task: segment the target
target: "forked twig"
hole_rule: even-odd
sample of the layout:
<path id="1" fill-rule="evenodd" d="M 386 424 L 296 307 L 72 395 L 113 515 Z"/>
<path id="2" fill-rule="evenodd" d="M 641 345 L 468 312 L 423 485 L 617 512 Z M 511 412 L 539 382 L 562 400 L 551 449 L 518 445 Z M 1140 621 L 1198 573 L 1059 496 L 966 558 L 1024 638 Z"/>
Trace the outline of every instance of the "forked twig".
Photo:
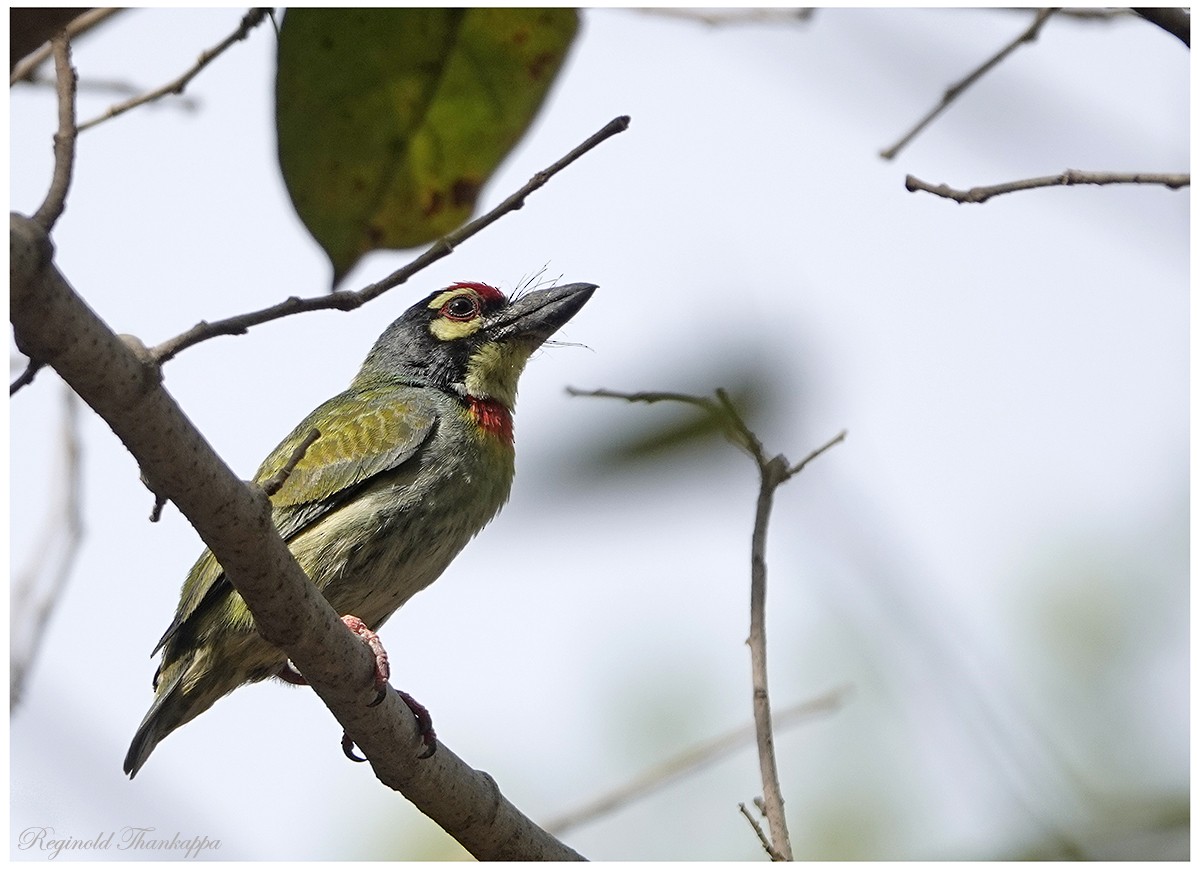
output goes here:
<path id="1" fill-rule="evenodd" d="M 253 28 L 259 25 L 272 10 L 268 8 L 253 8 L 244 15 L 237 29 L 214 47 L 202 53 L 192 67 L 176 79 L 156 89 L 110 106 L 104 113 L 79 125 L 79 131 L 86 130 L 137 107 L 154 101 L 171 94 L 181 94 L 188 84 L 210 63 L 235 43 L 244 40 Z"/>
<path id="2" fill-rule="evenodd" d="M 72 40 L 96 26 L 123 9 L 111 8 L 95 8 L 84 11 L 67 24 L 65 30 L 68 38 Z M 25 57 L 15 65 L 10 75 L 10 86 L 24 80 L 33 80 L 33 76 L 38 67 L 53 53 L 52 43 L 48 42 Z"/>
<path id="3" fill-rule="evenodd" d="M 715 400 L 694 396 L 663 392 L 622 393 L 610 390 L 582 391 L 569 387 L 569 395 L 615 398 L 633 402 L 652 403 L 662 401 L 683 402 L 703 409 L 720 422 L 728 440 L 751 455 L 758 467 L 760 480 L 751 550 L 751 593 L 749 646 L 751 654 L 753 708 L 763 792 L 764 811 L 770 831 L 770 837 L 761 836 L 773 859 L 792 860 L 793 854 L 787 827 L 775 753 L 767 675 L 765 623 L 766 567 L 765 553 L 767 529 L 775 490 L 818 456 L 845 438 L 846 432 L 840 433 L 796 465 L 790 465 L 785 456 L 777 455 L 768 459 L 757 436 L 749 429 L 723 389 L 716 390 Z"/>
<path id="4" fill-rule="evenodd" d="M 738 808 L 741 813 L 746 819 L 752 828 L 760 842 L 763 848 L 774 862 L 781 862 L 787 860 L 772 844 L 770 840 L 758 822 L 749 811 L 744 803 L 738 802 Z"/>

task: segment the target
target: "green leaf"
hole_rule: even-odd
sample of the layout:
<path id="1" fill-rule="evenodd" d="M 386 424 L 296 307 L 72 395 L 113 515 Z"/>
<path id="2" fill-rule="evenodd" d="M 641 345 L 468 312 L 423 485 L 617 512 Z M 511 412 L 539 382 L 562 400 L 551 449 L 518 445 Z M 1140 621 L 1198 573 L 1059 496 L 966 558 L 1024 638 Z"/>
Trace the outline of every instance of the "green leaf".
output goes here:
<path id="1" fill-rule="evenodd" d="M 288 9 L 280 29 L 276 91 L 280 168 L 297 213 L 332 261 L 335 284 L 368 250 L 415 247 L 442 236 L 469 220 L 481 187 L 527 129 L 553 81 L 577 29 L 579 19 L 574 9 L 304 9 Z"/>

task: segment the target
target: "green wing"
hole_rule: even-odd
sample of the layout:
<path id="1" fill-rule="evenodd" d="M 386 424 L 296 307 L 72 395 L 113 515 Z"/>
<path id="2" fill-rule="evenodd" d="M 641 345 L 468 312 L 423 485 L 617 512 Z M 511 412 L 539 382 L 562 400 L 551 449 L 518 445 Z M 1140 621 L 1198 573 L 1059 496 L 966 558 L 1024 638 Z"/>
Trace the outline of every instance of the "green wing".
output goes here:
<path id="1" fill-rule="evenodd" d="M 363 484 L 378 474 L 394 470 L 411 458 L 430 436 L 437 416 L 433 405 L 417 388 L 393 387 L 342 392 L 316 409 L 267 457 L 253 478 L 260 485 L 285 467 L 303 441 L 315 429 L 320 433 L 272 498 L 273 521 L 282 537 L 287 541 L 337 508 Z M 186 627 L 230 594 L 232 587 L 213 555 L 206 549 L 185 580 L 176 617 L 156 646 L 155 653 Z"/>
<path id="2" fill-rule="evenodd" d="M 262 464 L 253 480 L 261 485 L 284 468 L 304 439 L 315 429 L 320 434 L 272 498 L 276 528 L 287 540 L 338 506 L 363 483 L 378 474 L 398 468 L 415 453 L 431 433 L 437 415 L 416 388 L 391 388 L 344 393 L 320 406 L 285 439 Z"/>

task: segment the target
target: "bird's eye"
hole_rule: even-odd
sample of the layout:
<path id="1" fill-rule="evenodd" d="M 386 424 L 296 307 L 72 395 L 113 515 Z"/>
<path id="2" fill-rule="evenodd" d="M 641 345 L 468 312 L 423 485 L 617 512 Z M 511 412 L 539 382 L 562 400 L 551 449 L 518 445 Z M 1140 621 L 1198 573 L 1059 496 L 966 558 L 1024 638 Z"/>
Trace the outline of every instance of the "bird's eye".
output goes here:
<path id="1" fill-rule="evenodd" d="M 446 302 L 441 309 L 441 314 L 450 319 L 458 321 L 470 321 L 479 315 L 479 303 L 476 298 L 466 295 L 459 295 Z"/>

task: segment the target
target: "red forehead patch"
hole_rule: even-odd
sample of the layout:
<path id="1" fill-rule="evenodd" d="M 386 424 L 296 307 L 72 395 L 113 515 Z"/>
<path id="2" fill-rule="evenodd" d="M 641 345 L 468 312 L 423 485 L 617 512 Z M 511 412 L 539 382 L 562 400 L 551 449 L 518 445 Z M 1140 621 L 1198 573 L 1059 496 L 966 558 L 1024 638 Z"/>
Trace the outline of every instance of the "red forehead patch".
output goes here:
<path id="1" fill-rule="evenodd" d="M 498 288 L 484 283 L 476 282 L 457 282 L 446 288 L 448 290 L 460 288 L 467 288 L 476 291 L 485 301 L 498 302 L 502 302 L 506 300 L 505 296 Z"/>

